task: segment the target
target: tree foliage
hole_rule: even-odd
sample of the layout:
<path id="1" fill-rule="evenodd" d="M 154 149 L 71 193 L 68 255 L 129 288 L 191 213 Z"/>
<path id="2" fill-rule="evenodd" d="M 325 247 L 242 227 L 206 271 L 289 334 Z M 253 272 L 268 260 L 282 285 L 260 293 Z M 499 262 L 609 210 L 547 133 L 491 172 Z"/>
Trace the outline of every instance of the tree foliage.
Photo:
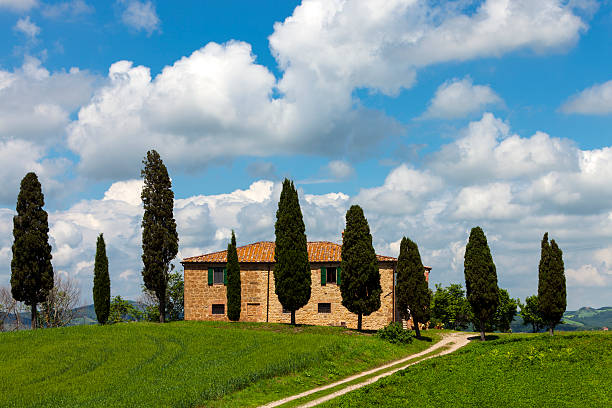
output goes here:
<path id="1" fill-rule="evenodd" d="M 241 309 L 241 287 L 240 266 L 238 260 L 236 242 L 234 231 L 232 231 L 231 241 L 228 245 L 227 254 L 227 263 L 226 267 L 227 271 L 227 290 L 226 294 L 227 298 L 227 311 L 229 320 L 233 321 L 237 321 L 240 319 Z"/>
<path id="2" fill-rule="evenodd" d="M 56 276 L 53 288 L 49 291 L 46 300 L 40 303 L 40 312 L 38 315 L 38 326 L 47 328 L 56 327 L 63 327 L 71 324 L 76 317 L 76 308 L 80 302 L 80 290 L 77 282 L 71 278 Z"/>
<path id="3" fill-rule="evenodd" d="M 436 284 L 436 290 L 432 296 L 431 311 L 431 317 L 432 323 L 441 322 L 445 328 L 456 330 L 466 330 L 472 320 L 470 305 L 465 296 L 465 292 L 460 284 L 452 284 L 447 287 L 443 287 L 439 284 Z"/>
<path id="4" fill-rule="evenodd" d="M 295 311 L 306 305 L 311 297 L 311 272 L 307 249 L 307 241 L 304 224 L 297 191 L 292 181 L 285 179 L 283 185 L 276 215 L 275 232 L 275 264 L 274 268 L 275 292 L 284 308 L 291 311 L 291 324 L 295 324 Z"/>
<path id="5" fill-rule="evenodd" d="M 100 234 L 97 239 L 95 260 L 94 265 L 94 274 L 93 295 L 94 307 L 97 319 L 100 324 L 104 324 L 107 322 L 110 310 L 110 280 L 108 268 L 108 259 L 106 255 L 106 248 L 103 234 Z"/>
<path id="6" fill-rule="evenodd" d="M 144 167 L 140 173 L 144 180 L 144 185 L 141 196 L 144 206 L 142 244 L 143 251 L 142 258 L 144 266 L 142 272 L 145 287 L 155 293 L 159 304 L 160 322 L 165 322 L 167 288 L 169 275 L 172 270 L 171 263 L 178 251 L 178 236 L 173 211 L 174 196 L 171 181 L 166 168 L 160 156 L 155 150 L 150 150 L 143 162 Z"/>
<path id="7" fill-rule="evenodd" d="M 541 243 L 541 257 L 539 267 L 538 294 L 538 303 L 539 313 L 545 325 L 549 330 L 549 334 L 553 334 L 555 326 L 560 323 L 567 306 L 566 297 L 566 284 L 564 270 L 564 264 L 561 251 L 554 239 L 548 244 L 548 233 L 545 233 Z"/>
<path id="8" fill-rule="evenodd" d="M 511 324 L 517 313 L 517 309 L 520 303 L 519 299 L 510 298 L 508 291 L 500 288 L 499 291 L 499 305 L 495 314 L 494 323 L 495 329 L 504 332 L 511 332 Z"/>
<path id="9" fill-rule="evenodd" d="M 481 340 L 485 341 L 485 327 L 494 317 L 499 304 L 499 290 L 497 284 L 497 279 L 496 268 L 492 258 L 485 234 L 480 227 L 474 227 L 471 231 L 468 243 L 466 247 L 464 263 L 464 270 L 467 294 L 467 298 L 470 304 L 474 319 L 481 332 Z"/>
<path id="10" fill-rule="evenodd" d="M 525 298 L 525 304 L 520 304 L 520 314 L 523 321 L 523 325 L 531 325 L 533 334 L 538 332 L 545 327 L 544 321 L 540 314 L 538 303 L 538 295 L 533 295 Z"/>
<path id="11" fill-rule="evenodd" d="M 380 297 L 382 292 L 377 258 L 373 246 L 369 226 L 362 209 L 354 204 L 346 213 L 346 226 L 343 236 L 341 269 L 342 275 L 340 287 L 342 298 L 342 305 L 352 312 L 358 315 L 358 330 L 362 330 L 362 316 L 367 316 L 379 309 L 381 305 Z"/>
<path id="12" fill-rule="evenodd" d="M 400 251 L 397 266 L 397 283 L 396 290 L 397 302 L 401 317 L 406 320 L 412 317 L 417 338 L 420 337 L 419 323 L 426 323 L 430 318 L 430 310 L 431 296 L 425 276 L 424 269 L 419 252 L 417 244 L 404 236 L 400 245 Z"/>
<path id="13" fill-rule="evenodd" d="M 54 276 L 51 261 L 51 247 L 48 242 L 48 213 L 43 209 L 44 203 L 44 196 L 41 189 L 41 185 L 35 173 L 30 172 L 22 179 L 16 207 L 17 215 L 13 217 L 14 226 L 13 230 L 14 240 L 12 248 L 11 275 L 11 289 L 13 298 L 23 302 L 31 308 L 32 320 L 32 328 L 36 328 L 37 315 L 37 305 L 45 300 L 54 283 Z"/>
<path id="14" fill-rule="evenodd" d="M 166 300 L 166 321 L 176 321 L 183 320 L 184 316 L 184 282 L 183 275 L 177 271 L 169 274 L 168 286 Z M 158 300 L 154 292 L 147 289 L 143 286 L 143 293 L 138 300 L 144 309 L 143 318 L 148 321 L 154 322 L 160 320 Z"/>
<path id="15" fill-rule="evenodd" d="M 114 296 L 110 304 L 110 311 L 108 321 L 108 323 L 115 323 L 131 321 L 139 321 L 142 317 L 142 313 L 133 305 L 129 301 L 125 300 L 119 296 Z"/>

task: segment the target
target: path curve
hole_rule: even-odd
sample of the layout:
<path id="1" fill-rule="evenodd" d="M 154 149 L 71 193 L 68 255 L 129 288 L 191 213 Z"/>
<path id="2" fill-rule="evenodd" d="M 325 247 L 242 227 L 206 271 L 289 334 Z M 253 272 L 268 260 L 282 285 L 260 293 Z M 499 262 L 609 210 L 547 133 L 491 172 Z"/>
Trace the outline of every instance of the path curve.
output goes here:
<path id="1" fill-rule="evenodd" d="M 287 403 L 327 389 L 333 388 L 338 386 L 375 373 L 381 371 L 385 372 L 370 378 L 360 383 L 354 384 L 309 402 L 299 407 L 313 407 L 324 402 L 375 382 L 398 371 L 425 360 L 442 355 L 448 354 L 464 346 L 470 342 L 469 338 L 475 335 L 472 333 L 452 333 L 444 336 L 441 340 L 430 347 L 420 352 L 389 363 L 379 367 L 362 372 L 330 384 L 319 387 L 260 406 L 259 408 L 271 408 L 280 406 Z M 384 371 L 389 368 L 408 361 L 413 360 L 445 346 L 449 347 L 439 353 L 435 354 L 388 371 Z"/>

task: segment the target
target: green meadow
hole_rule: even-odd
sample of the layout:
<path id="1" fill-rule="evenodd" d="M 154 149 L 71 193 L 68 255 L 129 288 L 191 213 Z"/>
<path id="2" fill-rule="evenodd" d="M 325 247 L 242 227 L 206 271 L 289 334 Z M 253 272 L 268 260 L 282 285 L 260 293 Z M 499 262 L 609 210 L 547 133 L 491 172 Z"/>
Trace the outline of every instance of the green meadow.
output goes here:
<path id="1" fill-rule="evenodd" d="M 82 326 L 7 333 L 0 333 L 0 407 L 121 407 L 253 406 L 305 390 L 425 349 L 440 337 L 439 331 L 428 331 L 429 341 L 414 341 L 408 345 L 396 345 L 385 342 L 372 335 L 339 328 L 250 323 L 176 322 L 162 325 L 153 323 L 125 323 L 106 326 Z"/>
<path id="2" fill-rule="evenodd" d="M 557 334 L 552 338 L 546 334 L 528 335 L 496 335 L 494 340 L 483 343 L 475 341 L 452 354 L 423 362 L 370 385 L 330 401 L 322 405 L 326 407 L 345 407 L 364 406 L 393 407 L 409 405 L 417 407 L 612 407 L 612 335 L 602 332 L 573 332 Z"/>

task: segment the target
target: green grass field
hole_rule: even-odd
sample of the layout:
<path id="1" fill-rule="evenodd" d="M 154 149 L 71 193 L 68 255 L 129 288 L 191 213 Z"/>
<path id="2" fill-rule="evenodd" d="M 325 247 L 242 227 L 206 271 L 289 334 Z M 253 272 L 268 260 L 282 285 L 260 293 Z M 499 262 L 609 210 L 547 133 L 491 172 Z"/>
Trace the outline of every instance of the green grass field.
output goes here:
<path id="1" fill-rule="evenodd" d="M 415 341 L 406 346 L 392 345 L 373 336 L 339 328 L 323 327 L 292 327 L 287 325 L 201 322 L 178 322 L 163 325 L 148 323 L 129 323 L 106 326 L 82 326 L 0 334 L 0 407 L 136 407 L 253 406 L 308 389 L 428 348 L 432 341 Z M 426 334 L 436 340 L 440 337 L 439 332 L 429 330 Z"/>
<path id="2" fill-rule="evenodd" d="M 612 407 L 612 335 L 599 332 L 574 332 L 558 334 L 551 338 L 547 334 L 530 335 L 499 335 L 499 339 L 483 343 L 476 341 L 455 353 L 423 362 L 370 385 L 330 401 L 322 406 L 329 407 L 345 407 L 364 406 L 393 407 L 409 405 L 417 407 Z"/>

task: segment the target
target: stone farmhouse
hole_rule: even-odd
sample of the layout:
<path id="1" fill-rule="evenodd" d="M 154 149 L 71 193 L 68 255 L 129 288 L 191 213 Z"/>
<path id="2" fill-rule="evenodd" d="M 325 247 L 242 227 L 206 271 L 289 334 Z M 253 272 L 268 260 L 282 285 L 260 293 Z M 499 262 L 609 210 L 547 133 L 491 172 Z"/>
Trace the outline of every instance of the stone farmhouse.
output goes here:
<path id="1" fill-rule="evenodd" d="M 311 298 L 307 305 L 296 311 L 296 323 L 303 324 L 345 326 L 351 328 L 357 328 L 357 315 L 349 312 L 341 303 L 340 283 L 343 275 L 340 268 L 341 256 L 341 245 L 330 242 L 308 242 L 308 252 L 312 276 Z M 275 293 L 274 274 L 274 242 L 258 242 L 237 248 L 238 259 L 241 272 L 241 321 L 284 323 L 290 323 L 290 312 L 283 309 Z M 226 292 L 227 275 L 226 270 L 227 250 L 188 258 L 181 262 L 184 267 L 184 304 L 185 320 L 216 320 L 227 321 Z M 395 298 L 395 277 L 397 258 L 377 255 L 382 289 L 380 309 L 368 316 L 363 316 L 363 328 L 369 330 L 378 330 L 391 322 L 399 320 Z M 431 268 L 425 267 L 424 273 L 428 281 Z M 407 322 L 409 328 L 412 322 Z"/>

